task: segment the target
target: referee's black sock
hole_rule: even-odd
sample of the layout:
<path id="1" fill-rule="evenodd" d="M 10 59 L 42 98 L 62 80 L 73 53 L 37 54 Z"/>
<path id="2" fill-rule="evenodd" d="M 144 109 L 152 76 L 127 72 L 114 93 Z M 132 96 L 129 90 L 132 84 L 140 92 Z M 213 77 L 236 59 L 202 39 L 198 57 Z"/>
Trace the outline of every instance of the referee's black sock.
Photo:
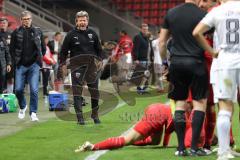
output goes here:
<path id="1" fill-rule="evenodd" d="M 185 111 L 181 110 L 177 110 L 176 112 L 175 110 L 174 120 L 175 130 L 177 135 L 178 141 L 178 151 L 182 151 L 185 150 L 184 140 L 185 136 L 186 121 L 185 118 Z"/>
<path id="2" fill-rule="evenodd" d="M 192 140 L 191 149 L 196 150 L 198 149 L 198 143 L 200 136 L 204 120 L 205 116 L 205 112 L 201 111 L 195 110 L 193 114 L 192 123 Z"/>

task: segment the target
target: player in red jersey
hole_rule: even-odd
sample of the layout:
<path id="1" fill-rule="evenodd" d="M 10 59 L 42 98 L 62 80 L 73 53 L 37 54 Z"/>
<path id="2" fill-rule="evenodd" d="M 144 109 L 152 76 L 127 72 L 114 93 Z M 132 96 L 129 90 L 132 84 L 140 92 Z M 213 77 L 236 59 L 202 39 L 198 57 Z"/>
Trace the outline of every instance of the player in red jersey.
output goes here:
<path id="1" fill-rule="evenodd" d="M 164 133 L 163 146 L 168 146 L 169 141 L 171 133 L 174 131 L 173 119 L 172 114 L 172 110 L 170 106 L 159 103 L 155 104 L 152 104 L 146 108 L 145 113 L 141 120 L 134 126 L 134 128 L 130 130 L 127 134 L 122 136 L 109 138 L 101 142 L 94 144 L 89 143 L 91 142 L 86 142 L 81 146 L 78 147 L 75 151 L 75 152 L 79 152 L 91 150 L 94 151 L 94 150 L 115 149 L 123 147 L 123 146 L 132 145 L 142 146 L 147 145 L 156 145 L 160 144 L 163 131 L 164 129 Z"/>

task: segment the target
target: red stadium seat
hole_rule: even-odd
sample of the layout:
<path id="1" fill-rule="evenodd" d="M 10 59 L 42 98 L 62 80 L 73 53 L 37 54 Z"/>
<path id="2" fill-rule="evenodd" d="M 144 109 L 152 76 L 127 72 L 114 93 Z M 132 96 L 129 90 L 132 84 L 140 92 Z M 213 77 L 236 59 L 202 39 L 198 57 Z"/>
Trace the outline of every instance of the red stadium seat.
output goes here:
<path id="1" fill-rule="evenodd" d="M 142 17 L 144 22 L 153 25 L 158 25 L 162 24 L 164 16 L 166 15 L 166 13 L 169 9 L 174 7 L 179 4 L 184 2 L 184 0 L 140 0 L 112 0 L 111 2 L 115 4 L 118 10 L 119 9 L 121 11 L 133 11 L 133 15 L 138 18 L 138 17 Z"/>

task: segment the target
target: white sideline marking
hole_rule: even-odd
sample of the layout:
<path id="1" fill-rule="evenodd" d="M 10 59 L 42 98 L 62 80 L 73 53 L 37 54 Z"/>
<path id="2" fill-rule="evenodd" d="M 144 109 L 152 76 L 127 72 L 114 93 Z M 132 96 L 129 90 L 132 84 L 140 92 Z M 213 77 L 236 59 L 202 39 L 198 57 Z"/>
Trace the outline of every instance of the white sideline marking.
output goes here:
<path id="1" fill-rule="evenodd" d="M 96 160 L 101 156 L 107 153 L 109 150 L 102 150 L 100 151 L 96 151 L 92 154 L 86 157 L 84 160 Z M 117 105 L 117 106 L 113 111 L 124 106 L 126 103 L 124 102 L 122 102 Z M 132 128 L 129 129 L 122 134 L 123 135 L 127 134 Z"/>

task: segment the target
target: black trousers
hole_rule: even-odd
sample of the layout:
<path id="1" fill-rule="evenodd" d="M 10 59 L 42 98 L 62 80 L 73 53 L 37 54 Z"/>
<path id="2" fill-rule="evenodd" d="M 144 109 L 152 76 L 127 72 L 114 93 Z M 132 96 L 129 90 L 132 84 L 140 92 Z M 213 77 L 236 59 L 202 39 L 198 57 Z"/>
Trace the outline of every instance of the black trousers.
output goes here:
<path id="1" fill-rule="evenodd" d="M 41 70 L 43 71 L 42 72 L 43 82 L 42 80 L 43 86 L 43 95 L 46 96 L 48 95 L 47 88 L 49 80 L 50 73 L 50 69 L 46 68 L 45 68 Z"/>
<path id="2" fill-rule="evenodd" d="M 81 113 L 82 111 L 82 96 L 83 86 L 84 86 L 87 67 L 86 66 L 82 66 L 74 69 L 71 74 L 72 82 L 72 88 L 74 101 L 74 105 L 76 113 Z M 91 103 L 92 109 L 97 109 L 98 107 L 99 96 L 98 83 L 98 79 L 94 80 L 96 81 L 91 82 L 87 82 L 88 89 L 90 93 L 91 99 Z"/>
<path id="3" fill-rule="evenodd" d="M 6 74 L 1 68 L 0 71 L 0 94 L 4 93 L 3 92 L 6 88 Z"/>

